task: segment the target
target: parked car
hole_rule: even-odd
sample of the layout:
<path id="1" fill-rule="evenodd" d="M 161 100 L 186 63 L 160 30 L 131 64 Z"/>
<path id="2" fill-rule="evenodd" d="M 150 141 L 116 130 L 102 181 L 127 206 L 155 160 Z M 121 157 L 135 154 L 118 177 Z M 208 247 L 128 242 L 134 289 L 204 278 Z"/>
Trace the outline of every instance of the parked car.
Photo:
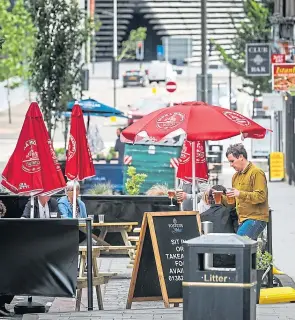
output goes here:
<path id="1" fill-rule="evenodd" d="M 135 70 L 127 70 L 123 75 L 123 86 L 124 88 L 130 86 L 139 86 L 144 87 L 146 86 L 148 81 L 147 76 L 145 71 Z"/>
<path id="2" fill-rule="evenodd" d="M 164 108 L 169 106 L 169 102 L 167 102 L 157 97 L 152 97 L 148 98 L 143 98 L 137 101 L 133 104 L 128 106 L 129 109 L 127 114 L 128 118 L 128 125 L 130 125 L 134 122 L 143 117 L 143 116 L 148 114 L 159 109 Z"/>
<path id="3" fill-rule="evenodd" d="M 177 76 L 177 72 L 174 70 L 173 65 L 168 62 L 155 60 L 156 61 L 152 61 L 148 69 L 147 73 L 149 83 L 155 82 L 159 83 L 160 82 L 165 82 L 169 80 L 174 81 L 175 81 Z"/>

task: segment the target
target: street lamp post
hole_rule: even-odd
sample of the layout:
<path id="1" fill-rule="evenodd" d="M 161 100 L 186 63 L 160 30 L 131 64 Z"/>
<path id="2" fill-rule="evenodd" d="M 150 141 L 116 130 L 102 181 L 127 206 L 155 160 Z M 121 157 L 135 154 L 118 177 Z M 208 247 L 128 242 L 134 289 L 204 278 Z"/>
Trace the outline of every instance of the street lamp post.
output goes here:
<path id="1" fill-rule="evenodd" d="M 208 96 L 207 79 L 208 75 L 207 54 L 207 11 L 206 4 L 207 0 L 201 0 L 201 47 L 202 51 L 201 58 L 202 59 L 201 63 L 202 83 L 202 101 L 204 102 L 208 102 Z"/>
<path id="2" fill-rule="evenodd" d="M 114 107 L 115 109 L 117 104 L 116 90 L 116 80 L 118 72 L 117 67 L 118 69 L 117 60 L 117 54 L 118 56 L 117 49 L 118 49 L 117 46 L 117 0 L 113 0 L 113 87 L 114 85 L 113 92 L 113 101 Z"/>

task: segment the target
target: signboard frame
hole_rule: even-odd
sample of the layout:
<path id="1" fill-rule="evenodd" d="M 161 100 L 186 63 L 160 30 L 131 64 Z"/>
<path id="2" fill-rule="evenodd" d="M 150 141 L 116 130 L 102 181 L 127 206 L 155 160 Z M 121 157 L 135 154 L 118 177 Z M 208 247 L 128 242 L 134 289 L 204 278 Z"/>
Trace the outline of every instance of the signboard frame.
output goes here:
<path id="1" fill-rule="evenodd" d="M 154 217 L 162 217 L 185 216 L 196 216 L 196 225 L 199 230 L 196 230 L 196 237 L 200 234 L 201 226 L 201 222 L 200 215 L 198 211 L 176 211 L 172 212 L 145 212 L 142 223 L 137 252 L 134 263 L 128 296 L 126 307 L 126 309 L 130 309 L 133 301 L 159 301 L 163 300 L 164 306 L 168 308 L 170 303 L 174 303 L 176 305 L 183 302 L 183 297 L 175 298 L 170 298 L 167 288 L 164 275 L 163 264 L 161 259 L 161 255 L 154 221 Z M 140 270 L 140 261 L 141 261 L 144 244 L 145 237 L 148 230 L 149 230 L 152 244 L 153 256 L 155 260 L 158 278 L 160 286 L 161 296 L 135 297 L 135 293 L 137 278 Z"/>
<path id="2" fill-rule="evenodd" d="M 280 182 L 285 180 L 285 157 L 283 152 L 271 152 L 269 156 L 269 181 L 272 182 Z M 281 167 L 279 168 L 281 172 L 280 172 L 281 174 L 274 177 L 272 174 L 272 167 L 274 159 L 272 158 L 276 157 L 280 162 L 279 166 Z"/>
<path id="3" fill-rule="evenodd" d="M 275 86 L 275 68 L 279 66 L 285 67 L 283 66 L 285 66 L 289 68 L 293 68 L 294 69 L 293 78 L 295 78 L 295 63 L 276 63 L 272 64 L 272 90 L 279 92 L 286 92 L 295 91 L 295 82 L 293 87 L 290 91 L 290 86 L 289 86 L 284 89 L 279 89 L 279 88 Z M 285 78 L 288 77 L 287 74 L 283 77 Z"/>
<path id="4" fill-rule="evenodd" d="M 267 112 L 270 112 L 283 111 L 284 101 L 284 97 L 280 94 L 282 93 L 275 92 L 271 92 L 273 93 L 263 93 L 262 96 L 263 109 Z"/>
<path id="5" fill-rule="evenodd" d="M 261 142 L 264 141 L 265 141 L 266 137 L 263 139 L 251 139 L 251 148 L 252 158 L 268 158 L 271 151 L 271 142 L 272 144 L 271 137 L 271 132 L 267 131 L 266 135 L 268 135 L 269 139 L 269 144 L 268 148 L 267 153 L 263 154 L 263 149 L 261 152 Z M 268 128 L 266 129 L 271 129 L 271 123 L 272 125 L 271 116 L 254 116 L 253 119 L 253 121 L 257 122 L 259 124 L 263 127 Z M 259 120 L 268 120 L 268 124 L 266 126 L 264 123 L 260 123 Z M 258 144 L 258 147 L 256 148 L 255 149 L 255 144 Z M 259 153 L 260 150 L 260 155 Z M 259 145 L 260 143 L 260 147 Z"/>
<path id="6" fill-rule="evenodd" d="M 275 53 L 271 54 L 271 60 L 272 64 L 277 63 L 286 63 L 286 55 L 281 53 Z M 275 60 L 279 60 L 277 59 L 282 59 L 282 62 L 278 62 Z"/>
<path id="7" fill-rule="evenodd" d="M 246 67 L 245 71 L 247 76 L 252 77 L 270 76 L 271 74 L 271 47 L 269 43 L 247 43 L 246 46 Z M 249 65 L 250 58 L 248 49 L 250 48 L 248 47 L 268 47 L 268 64 L 266 65 L 268 72 L 260 73 L 249 73 L 249 68 L 248 70 L 250 63 Z"/>

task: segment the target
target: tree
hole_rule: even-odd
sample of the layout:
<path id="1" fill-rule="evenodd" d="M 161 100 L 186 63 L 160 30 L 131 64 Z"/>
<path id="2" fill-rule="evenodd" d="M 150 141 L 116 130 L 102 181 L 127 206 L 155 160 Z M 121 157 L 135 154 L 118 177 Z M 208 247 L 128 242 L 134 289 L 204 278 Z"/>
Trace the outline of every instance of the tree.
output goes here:
<path id="1" fill-rule="evenodd" d="M 132 30 L 131 31 L 127 40 L 122 42 L 122 49 L 120 54 L 117 59 L 117 61 L 120 61 L 125 58 L 126 59 L 134 59 L 135 57 L 136 47 L 136 43 L 139 41 L 144 41 L 146 38 L 147 34 L 147 28 L 143 27 L 139 27 L 138 29 Z"/>
<path id="2" fill-rule="evenodd" d="M 2 46 L 0 61 L 0 81 L 6 81 L 9 121 L 11 124 L 11 114 L 10 91 L 21 84 L 21 79 L 28 79 L 30 75 L 29 71 L 28 62 L 33 53 L 35 38 L 35 30 L 29 13 L 24 6 L 23 0 L 17 0 L 12 8 L 9 0 L 0 0 L 0 46 Z"/>
<path id="3" fill-rule="evenodd" d="M 86 14 L 79 7 L 78 1 L 74 0 L 28 0 L 28 4 L 37 30 L 37 42 L 31 66 L 32 74 L 32 84 L 37 93 L 37 100 L 39 101 L 49 133 L 51 137 L 62 112 L 66 110 L 67 104 L 70 100 L 80 98 L 82 81 L 81 72 L 83 67 L 82 56 L 83 49 L 87 42 L 93 28 L 95 28 L 95 23 L 87 19 Z"/>
<path id="4" fill-rule="evenodd" d="M 1 37 L 0 38 L 0 49 L 2 49 L 2 46 L 5 41 L 5 39 Z"/>
<path id="5" fill-rule="evenodd" d="M 246 54 L 245 52 L 247 43 L 260 42 L 267 43 L 270 35 L 270 25 L 269 21 L 270 15 L 268 8 L 254 0 L 246 0 L 244 3 L 244 10 L 246 17 L 238 24 L 231 15 L 232 22 L 236 31 L 236 35 L 231 44 L 229 52 L 227 51 L 213 39 L 212 40 L 220 54 L 223 62 L 229 69 L 232 72 L 238 76 L 244 78 L 246 81 L 240 90 L 245 92 L 255 97 L 259 96 L 264 92 L 271 92 L 271 77 L 250 77 L 246 76 L 245 67 L 245 62 Z"/>

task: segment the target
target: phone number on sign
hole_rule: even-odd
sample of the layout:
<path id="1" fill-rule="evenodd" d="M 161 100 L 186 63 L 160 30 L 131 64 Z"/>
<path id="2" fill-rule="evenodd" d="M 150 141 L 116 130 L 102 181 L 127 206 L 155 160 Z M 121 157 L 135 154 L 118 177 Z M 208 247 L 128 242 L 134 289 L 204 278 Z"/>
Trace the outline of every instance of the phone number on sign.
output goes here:
<path id="1" fill-rule="evenodd" d="M 169 281 L 183 281 L 183 276 L 182 275 L 180 276 L 169 276 L 169 279 L 168 277 Z"/>

